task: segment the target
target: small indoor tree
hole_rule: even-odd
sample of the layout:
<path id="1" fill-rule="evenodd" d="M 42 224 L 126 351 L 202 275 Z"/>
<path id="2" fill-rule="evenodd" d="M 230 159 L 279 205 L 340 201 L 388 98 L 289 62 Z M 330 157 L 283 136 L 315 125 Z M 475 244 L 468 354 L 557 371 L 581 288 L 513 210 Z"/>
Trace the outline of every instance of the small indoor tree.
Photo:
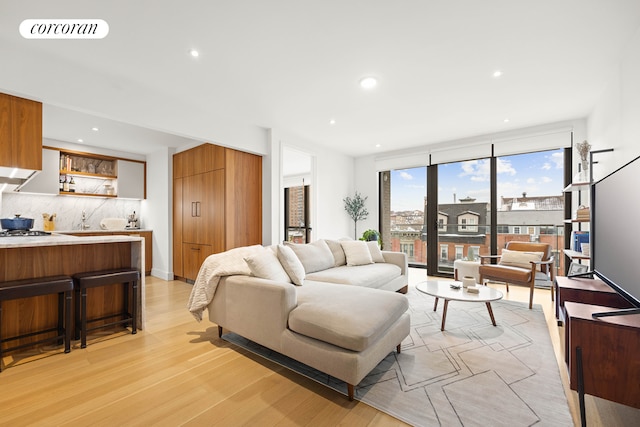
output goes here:
<path id="1" fill-rule="evenodd" d="M 356 191 L 354 198 L 348 197 L 344 198 L 343 200 L 345 204 L 345 209 L 354 222 L 354 239 L 358 240 L 357 239 L 357 222 L 363 220 L 367 218 L 369 213 L 365 206 L 365 203 L 368 197 L 367 196 L 363 197 Z"/>

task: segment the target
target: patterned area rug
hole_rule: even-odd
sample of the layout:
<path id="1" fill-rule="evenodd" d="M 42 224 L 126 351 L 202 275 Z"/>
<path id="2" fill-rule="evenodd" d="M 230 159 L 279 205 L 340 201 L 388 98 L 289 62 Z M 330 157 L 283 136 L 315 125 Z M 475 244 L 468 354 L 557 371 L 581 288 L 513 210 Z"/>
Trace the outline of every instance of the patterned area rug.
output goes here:
<path id="1" fill-rule="evenodd" d="M 492 326 L 485 304 L 451 301 L 449 305 L 445 330 L 440 332 L 442 301 L 433 312 L 434 299 L 410 287 L 408 294 L 411 313 L 411 334 L 402 344 L 402 353 L 391 352 L 356 388 L 356 399 L 415 426 L 573 426 L 543 312 L 538 304 L 530 311 L 524 303 L 501 301 L 492 303 L 497 326 Z M 222 338 L 346 394 L 345 383 L 230 332 Z"/>

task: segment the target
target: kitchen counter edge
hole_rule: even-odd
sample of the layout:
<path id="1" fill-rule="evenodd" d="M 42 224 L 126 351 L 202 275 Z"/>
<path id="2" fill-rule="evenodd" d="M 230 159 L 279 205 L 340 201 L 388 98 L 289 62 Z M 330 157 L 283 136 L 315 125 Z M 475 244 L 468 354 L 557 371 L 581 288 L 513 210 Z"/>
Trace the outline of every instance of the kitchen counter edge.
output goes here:
<path id="1" fill-rule="evenodd" d="M 0 237 L 0 249 L 18 248 L 27 247 L 53 246 L 68 245 L 96 244 L 126 242 L 140 242 L 144 238 L 122 235 L 88 236 L 72 236 L 53 232 L 51 235 L 43 236 L 34 236 Z"/>

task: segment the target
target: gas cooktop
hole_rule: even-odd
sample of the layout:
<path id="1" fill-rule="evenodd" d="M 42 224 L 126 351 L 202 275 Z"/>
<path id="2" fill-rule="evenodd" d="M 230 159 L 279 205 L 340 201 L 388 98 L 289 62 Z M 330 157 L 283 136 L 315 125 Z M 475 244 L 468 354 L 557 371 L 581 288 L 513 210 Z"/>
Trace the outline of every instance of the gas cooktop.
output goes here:
<path id="1" fill-rule="evenodd" d="M 11 237 L 34 236 L 44 236 L 49 235 L 52 233 L 43 231 L 35 230 L 2 230 L 0 233 L 0 237 Z"/>

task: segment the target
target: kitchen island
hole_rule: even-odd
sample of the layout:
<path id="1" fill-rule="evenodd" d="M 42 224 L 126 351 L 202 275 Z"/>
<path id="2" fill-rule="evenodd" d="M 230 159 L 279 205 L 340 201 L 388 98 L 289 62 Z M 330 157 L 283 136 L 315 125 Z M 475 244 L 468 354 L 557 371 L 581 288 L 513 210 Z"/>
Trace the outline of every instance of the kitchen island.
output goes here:
<path id="1" fill-rule="evenodd" d="M 7 281 L 61 275 L 71 275 L 81 272 L 121 268 L 134 268 L 144 272 L 145 258 L 144 239 L 140 237 L 107 235 L 80 237 L 53 233 L 51 235 L 39 236 L 0 237 L 0 281 Z M 3 304 L 2 335 L 8 337 L 54 327 L 57 323 L 57 295 L 49 295 L 24 299 L 7 301 Z M 89 301 L 87 306 L 89 318 L 100 317 L 120 312 L 124 298 L 122 286 L 112 285 L 90 290 Z M 145 329 L 145 277 L 142 273 L 138 289 L 138 314 L 137 323 L 139 329 Z M 28 343 L 44 336 L 26 338 L 10 345 Z"/>
<path id="2" fill-rule="evenodd" d="M 137 237 L 142 237 L 146 240 L 144 244 L 145 250 L 145 265 L 144 272 L 147 276 L 151 274 L 152 266 L 152 248 L 153 244 L 152 239 L 152 230 L 148 229 L 139 229 L 128 228 L 121 230 L 102 230 L 94 229 L 78 230 L 56 231 L 56 233 L 83 237 L 92 236 L 123 235 L 127 235 Z"/>

